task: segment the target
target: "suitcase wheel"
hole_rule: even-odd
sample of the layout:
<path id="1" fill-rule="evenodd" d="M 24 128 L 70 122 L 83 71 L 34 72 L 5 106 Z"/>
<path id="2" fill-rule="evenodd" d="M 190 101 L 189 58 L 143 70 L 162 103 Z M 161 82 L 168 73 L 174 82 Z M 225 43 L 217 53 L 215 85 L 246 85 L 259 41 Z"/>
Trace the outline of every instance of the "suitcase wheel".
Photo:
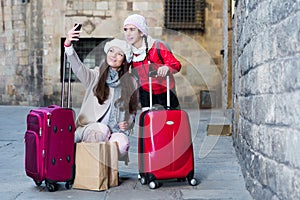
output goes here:
<path id="1" fill-rule="evenodd" d="M 35 180 L 34 181 L 36 185 L 37 186 L 41 186 L 42 182 L 43 181 L 39 181 Z"/>
<path id="2" fill-rule="evenodd" d="M 52 183 L 46 182 L 46 186 L 49 192 L 53 192 L 57 190 L 58 188 L 57 184 L 56 183 Z"/>
<path id="3" fill-rule="evenodd" d="M 194 178 L 190 179 L 192 180 L 188 180 L 189 184 L 192 186 L 196 186 L 197 184 L 197 180 Z"/>
<path id="4" fill-rule="evenodd" d="M 198 180 L 194 178 L 194 171 L 192 170 L 188 175 L 186 178 L 187 178 L 188 182 L 191 186 L 196 186 L 198 181 L 196 181 Z"/>
<path id="5" fill-rule="evenodd" d="M 141 177 L 140 179 L 140 183 L 143 185 L 147 184 L 147 181 L 145 177 Z"/>
<path id="6" fill-rule="evenodd" d="M 65 188 L 67 189 L 71 189 L 72 187 L 72 181 L 67 181 L 65 184 Z"/>
<path id="7" fill-rule="evenodd" d="M 149 188 L 152 189 L 156 189 L 158 186 L 158 182 L 154 180 L 155 181 L 151 181 L 149 184 Z"/>

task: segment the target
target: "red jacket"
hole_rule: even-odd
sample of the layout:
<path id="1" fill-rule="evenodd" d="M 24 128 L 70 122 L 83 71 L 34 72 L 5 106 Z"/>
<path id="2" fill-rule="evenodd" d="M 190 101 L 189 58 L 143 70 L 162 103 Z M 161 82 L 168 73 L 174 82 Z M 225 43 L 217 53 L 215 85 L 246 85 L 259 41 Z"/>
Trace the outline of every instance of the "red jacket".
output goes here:
<path id="1" fill-rule="evenodd" d="M 163 65 L 167 65 L 169 68 L 171 76 L 170 77 L 170 89 L 173 89 L 175 85 L 175 81 L 173 76 L 172 74 L 179 72 L 181 68 L 181 64 L 167 48 L 168 47 L 165 47 L 163 43 L 159 42 L 160 53 L 163 59 L 163 63 L 161 60 L 158 55 L 156 43 L 155 41 L 152 47 L 148 52 L 148 56 L 142 61 L 138 62 L 132 62 L 132 66 L 137 72 L 140 82 L 141 88 L 148 92 L 149 92 L 149 82 L 148 73 L 150 68 L 157 71 L 158 67 Z M 165 93 L 166 91 L 166 78 L 164 77 L 159 77 L 157 78 L 152 78 L 153 87 L 152 85 L 153 94 L 158 94 Z M 150 62 L 152 64 L 149 64 L 149 60 Z"/>

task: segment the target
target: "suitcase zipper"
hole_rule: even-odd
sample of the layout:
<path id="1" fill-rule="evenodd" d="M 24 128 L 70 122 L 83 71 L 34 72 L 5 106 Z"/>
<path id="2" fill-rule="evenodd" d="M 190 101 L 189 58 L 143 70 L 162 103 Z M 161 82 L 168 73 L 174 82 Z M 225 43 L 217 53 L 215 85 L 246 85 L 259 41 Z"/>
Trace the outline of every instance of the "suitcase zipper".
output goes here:
<path id="1" fill-rule="evenodd" d="M 51 113 L 48 112 L 47 115 L 47 124 L 49 128 L 50 126 L 50 117 Z"/>
<path id="2" fill-rule="evenodd" d="M 42 124 L 42 120 L 40 119 L 40 115 L 34 112 L 31 112 L 29 115 L 35 116 L 38 120 L 38 124 L 39 128 L 38 134 L 41 138 L 42 134 L 43 128 L 42 126 L 44 126 Z"/>

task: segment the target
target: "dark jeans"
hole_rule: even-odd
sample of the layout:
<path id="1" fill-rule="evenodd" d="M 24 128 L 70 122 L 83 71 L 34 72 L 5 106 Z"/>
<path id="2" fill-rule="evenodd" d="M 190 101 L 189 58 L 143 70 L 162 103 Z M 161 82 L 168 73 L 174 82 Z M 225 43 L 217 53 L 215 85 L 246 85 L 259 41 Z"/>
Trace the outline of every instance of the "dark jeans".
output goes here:
<path id="1" fill-rule="evenodd" d="M 152 100 L 153 106 L 158 105 L 156 104 L 163 106 L 163 107 L 167 107 L 167 92 L 159 94 L 152 94 Z M 143 107 L 150 107 L 150 97 L 149 92 L 148 92 L 144 90 L 140 87 L 139 90 L 139 95 L 142 108 Z M 174 87 L 170 92 L 170 107 L 173 108 L 179 108 L 179 102 L 176 93 L 175 88 Z"/>

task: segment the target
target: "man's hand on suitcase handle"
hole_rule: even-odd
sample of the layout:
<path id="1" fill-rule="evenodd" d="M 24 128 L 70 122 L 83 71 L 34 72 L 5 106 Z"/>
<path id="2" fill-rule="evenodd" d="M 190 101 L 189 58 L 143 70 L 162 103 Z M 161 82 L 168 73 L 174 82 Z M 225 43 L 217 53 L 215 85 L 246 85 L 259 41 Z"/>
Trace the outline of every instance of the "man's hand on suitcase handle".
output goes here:
<path id="1" fill-rule="evenodd" d="M 149 71 L 149 77 L 164 77 L 168 75 L 170 75 L 169 68 L 169 67 L 165 65 L 160 67 L 159 67 L 157 71 Z"/>
<path id="2" fill-rule="evenodd" d="M 160 67 L 159 67 L 157 71 L 157 76 L 160 77 L 164 77 L 168 75 L 169 73 L 169 67 L 165 65 L 164 65 Z"/>

